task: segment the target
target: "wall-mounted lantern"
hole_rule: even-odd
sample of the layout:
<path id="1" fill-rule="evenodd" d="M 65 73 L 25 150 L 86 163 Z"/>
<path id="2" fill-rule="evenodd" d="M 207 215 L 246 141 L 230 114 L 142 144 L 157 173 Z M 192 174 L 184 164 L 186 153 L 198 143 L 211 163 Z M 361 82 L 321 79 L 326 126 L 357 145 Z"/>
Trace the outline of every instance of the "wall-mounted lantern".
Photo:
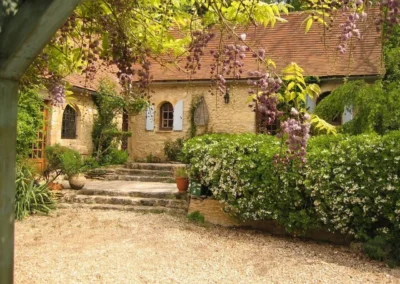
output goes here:
<path id="1" fill-rule="evenodd" d="M 230 97 L 229 92 L 230 89 L 228 88 L 226 88 L 226 92 L 224 96 L 224 100 L 225 104 L 229 104 Z"/>

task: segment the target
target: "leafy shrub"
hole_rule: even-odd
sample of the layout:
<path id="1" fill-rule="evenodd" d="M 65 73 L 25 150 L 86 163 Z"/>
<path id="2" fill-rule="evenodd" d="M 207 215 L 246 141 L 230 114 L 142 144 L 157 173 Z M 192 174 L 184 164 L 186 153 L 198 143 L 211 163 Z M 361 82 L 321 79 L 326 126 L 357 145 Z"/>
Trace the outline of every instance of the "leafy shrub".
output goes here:
<path id="1" fill-rule="evenodd" d="M 199 223 L 201 224 L 205 222 L 205 218 L 204 215 L 202 215 L 199 211 L 195 211 L 193 212 L 188 214 L 187 216 L 188 220 L 193 221 L 191 222 Z"/>
<path id="2" fill-rule="evenodd" d="M 127 161 L 129 156 L 127 152 L 124 150 L 120 150 L 114 147 L 111 147 L 107 152 L 107 153 L 102 156 L 101 161 L 100 161 L 102 165 L 116 165 L 125 164 Z"/>
<path id="3" fill-rule="evenodd" d="M 44 214 L 48 214 L 51 210 L 55 209 L 55 202 L 51 192 L 46 184 L 40 185 L 36 184 L 34 179 L 33 172 L 27 167 L 23 165 L 16 168 L 16 184 L 15 207 L 15 218 L 20 220 L 31 214 L 39 213 Z"/>
<path id="4" fill-rule="evenodd" d="M 83 171 L 84 167 L 83 166 L 83 161 L 81 156 L 79 152 L 75 151 L 76 150 L 69 149 L 69 150 L 63 153 L 60 157 L 61 164 L 61 168 L 63 172 L 64 173 L 70 177 Z"/>
<path id="5" fill-rule="evenodd" d="M 98 168 L 100 167 L 100 165 L 96 159 L 97 158 L 91 157 L 86 157 L 83 161 L 83 162 L 85 169 L 89 169 L 87 170 Z"/>
<path id="6" fill-rule="evenodd" d="M 182 150 L 184 142 L 185 141 L 181 138 L 176 139 L 178 140 L 173 141 L 169 140 L 165 142 L 164 147 L 164 152 L 167 157 L 169 161 L 182 161 L 183 157 L 182 156 Z"/>
<path id="7" fill-rule="evenodd" d="M 394 233 L 387 233 L 380 235 L 375 236 L 367 241 L 364 246 L 364 249 L 367 255 L 373 259 L 384 261 L 390 266 L 392 267 L 400 264 L 400 246 L 399 242 L 400 234 L 398 231 Z"/>
<path id="8" fill-rule="evenodd" d="M 145 158 L 146 163 L 152 163 L 153 161 L 153 156 L 151 152 L 150 154 L 146 156 L 146 160 Z"/>
<path id="9" fill-rule="evenodd" d="M 156 156 L 151 153 L 150 154 L 146 156 L 145 161 L 147 163 L 158 163 L 162 162 L 162 159 L 160 157 Z"/>
<path id="10" fill-rule="evenodd" d="M 62 164 L 61 157 L 62 155 L 70 150 L 68 147 L 62 146 L 59 144 L 54 144 L 54 145 L 46 147 L 45 152 L 47 162 L 46 173 L 50 173 L 54 171 L 61 170 L 62 168 Z"/>
<path id="11" fill-rule="evenodd" d="M 21 159 L 28 158 L 32 150 L 32 145 L 37 139 L 37 135 L 38 131 L 42 129 L 43 125 L 43 113 L 41 109 L 44 106 L 43 101 L 38 95 L 37 91 L 32 89 L 28 90 L 24 90 L 19 93 L 18 104 L 17 134 L 17 140 L 16 144 L 17 152 L 17 160 Z"/>
<path id="12" fill-rule="evenodd" d="M 69 176 L 76 174 L 84 170 L 84 162 L 79 152 L 59 144 L 54 144 L 54 145 L 46 147 L 45 153 L 47 161 L 47 166 L 45 172 L 47 179 L 49 179 L 49 175 L 54 172 L 56 177 L 61 174 L 65 174 Z"/>
<path id="13" fill-rule="evenodd" d="M 213 134 L 190 139 L 185 145 L 183 151 L 191 165 L 190 174 L 190 179 L 199 179 L 201 184 L 208 186 L 216 198 L 224 201 L 227 209 L 243 219 L 276 219 L 290 231 L 309 226 L 314 212 L 308 212 L 310 208 L 308 200 L 303 198 L 305 190 L 301 181 L 301 174 L 295 170 L 289 169 L 282 171 L 274 166 L 274 155 L 280 152 L 280 141 L 275 137 L 266 135 L 246 134 L 239 135 Z"/>
<path id="14" fill-rule="evenodd" d="M 190 162 L 190 178 L 199 180 L 201 184 L 207 185 L 217 199 L 222 200 L 229 211 L 244 219 L 273 219 L 290 231 L 298 233 L 313 227 L 322 227 L 332 231 L 352 235 L 359 240 L 368 241 L 378 236 L 392 235 L 400 230 L 400 132 L 391 132 L 383 136 L 373 135 L 347 136 L 343 135 L 314 137 L 310 139 L 308 147 L 307 164 L 302 167 L 293 163 L 286 167 L 274 164 L 274 155 L 283 151 L 277 138 L 270 136 L 248 134 L 234 135 L 206 135 L 187 140 L 183 149 L 185 156 Z M 393 259 L 393 252 L 399 250 L 393 241 L 395 237 L 384 238 L 390 255 Z"/>

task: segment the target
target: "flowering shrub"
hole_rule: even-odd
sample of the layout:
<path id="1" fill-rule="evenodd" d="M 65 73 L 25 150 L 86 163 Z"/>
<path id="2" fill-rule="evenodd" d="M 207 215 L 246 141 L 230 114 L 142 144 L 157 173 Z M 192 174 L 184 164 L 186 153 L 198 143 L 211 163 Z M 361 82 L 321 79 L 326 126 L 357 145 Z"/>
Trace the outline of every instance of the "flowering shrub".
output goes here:
<path id="1" fill-rule="evenodd" d="M 334 143 L 328 148 L 315 150 L 309 153 L 309 160 L 305 183 L 309 194 L 313 200 L 319 219 L 325 226 L 344 233 L 348 233 L 362 239 L 367 239 L 371 235 L 379 232 L 386 233 L 394 229 L 400 229 L 400 131 L 385 136 L 363 135 L 352 137 L 345 137 L 340 141 Z"/>
<path id="2" fill-rule="evenodd" d="M 314 137 L 310 139 L 307 151 L 307 161 L 305 165 L 290 163 L 286 165 L 274 163 L 274 155 L 288 151 L 280 148 L 280 142 L 276 137 L 264 135 L 248 134 L 232 135 L 216 134 L 197 137 L 187 141 L 183 149 L 186 158 L 191 165 L 190 176 L 209 186 L 215 197 L 225 204 L 227 210 L 244 219 L 274 219 L 289 231 L 297 233 L 313 227 L 325 228 L 331 231 L 352 235 L 357 239 L 368 242 L 368 251 L 378 251 L 374 244 L 379 242 L 375 239 L 395 240 L 400 231 L 400 132 L 392 132 L 384 136 L 373 135 L 347 136 L 343 135 Z M 389 255 L 400 248 L 392 243 L 387 244 Z"/>
<path id="3" fill-rule="evenodd" d="M 312 204 L 304 197 L 305 191 L 302 180 L 302 169 L 288 165 L 282 171 L 282 165 L 276 163 L 274 156 L 281 151 L 287 151 L 281 148 L 280 140 L 273 136 L 249 134 L 234 135 L 220 134 L 212 134 L 191 139 L 185 143 L 183 150 L 190 165 L 190 178 L 200 179 L 201 183 L 208 186 L 215 197 L 225 203 L 227 209 L 243 219 L 275 219 L 290 231 L 308 228 L 312 226 L 314 213 Z"/>

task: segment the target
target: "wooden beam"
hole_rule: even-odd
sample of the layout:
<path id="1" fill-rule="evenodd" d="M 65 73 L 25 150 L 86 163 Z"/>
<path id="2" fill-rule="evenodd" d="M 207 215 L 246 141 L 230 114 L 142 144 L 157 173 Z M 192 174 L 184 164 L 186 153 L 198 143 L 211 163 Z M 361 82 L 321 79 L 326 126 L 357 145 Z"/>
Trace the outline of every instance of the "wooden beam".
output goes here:
<path id="1" fill-rule="evenodd" d="M 5 20 L 2 33 L 0 33 L 0 78 L 11 78 L 18 81 L 38 54 L 45 46 L 56 32 L 63 24 L 81 0 L 31 0 L 29 1 L 24 1 L 20 7 L 16 15 L 10 16 Z"/>
<path id="2" fill-rule="evenodd" d="M 13 284 L 14 246 L 14 215 L 15 181 L 16 135 L 18 88 L 18 81 L 35 58 L 73 11 L 81 0 L 32 0 L 24 1 L 16 15 L 5 19 L 0 37 L 0 284 Z"/>
<path id="3" fill-rule="evenodd" d="M 13 273 L 13 257 L 14 235 L 14 218 L 15 180 L 16 137 L 17 107 L 17 101 L 18 83 L 12 80 L 0 79 L 0 253 L 0 283 L 12 283 Z"/>

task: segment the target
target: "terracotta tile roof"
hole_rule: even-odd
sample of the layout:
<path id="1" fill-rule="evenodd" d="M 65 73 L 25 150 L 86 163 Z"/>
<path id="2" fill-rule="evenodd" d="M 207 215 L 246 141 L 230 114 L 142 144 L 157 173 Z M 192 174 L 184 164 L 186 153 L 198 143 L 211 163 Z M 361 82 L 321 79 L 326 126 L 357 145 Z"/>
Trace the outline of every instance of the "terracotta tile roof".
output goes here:
<path id="1" fill-rule="evenodd" d="M 247 36 L 246 41 L 251 47 L 264 48 L 268 57 L 272 59 L 277 65 L 276 72 L 280 73 L 280 70 L 291 62 L 295 62 L 305 70 L 305 75 L 325 77 L 355 75 L 376 75 L 384 73 L 381 57 L 381 42 L 375 30 L 374 23 L 374 15 L 377 11 L 369 11 L 367 21 L 358 24 L 364 40 L 354 39 L 351 52 L 347 51 L 345 55 L 341 55 L 336 51 L 339 41 L 338 36 L 341 30 L 339 25 L 345 21 L 345 16 L 338 14 L 331 31 L 324 31 L 323 27 L 315 23 L 309 32 L 305 35 L 303 21 L 308 15 L 300 13 L 292 13 L 285 17 L 289 23 L 277 23 L 274 28 L 252 27 L 237 33 L 246 32 Z M 151 72 L 154 81 L 189 80 L 188 75 L 174 67 L 165 68 L 154 62 L 151 67 Z M 90 89 L 95 89 L 98 82 L 101 78 L 108 77 L 116 80 L 116 67 L 109 67 L 109 70 L 99 70 L 94 81 L 85 83 L 84 76 L 75 75 L 68 77 L 68 81 L 75 86 Z M 209 66 L 212 62 L 212 56 L 209 50 L 218 46 L 218 39 L 214 38 L 209 44 L 201 61 L 202 69 L 192 76 L 192 80 L 210 80 Z M 256 64 L 249 51 L 244 60 L 245 65 L 243 69 L 247 71 L 256 69 Z M 185 58 L 180 65 L 185 66 Z M 246 71 L 242 77 L 246 77 Z"/>

